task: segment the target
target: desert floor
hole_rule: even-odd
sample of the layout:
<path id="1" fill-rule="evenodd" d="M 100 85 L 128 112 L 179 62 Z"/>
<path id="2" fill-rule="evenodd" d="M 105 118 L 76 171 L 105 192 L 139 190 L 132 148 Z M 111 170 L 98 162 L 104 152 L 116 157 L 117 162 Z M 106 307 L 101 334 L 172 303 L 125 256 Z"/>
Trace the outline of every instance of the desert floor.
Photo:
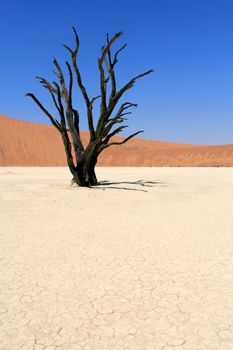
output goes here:
<path id="1" fill-rule="evenodd" d="M 121 350 L 233 350 L 233 168 L 97 168 L 98 179 L 105 182 L 97 189 L 70 187 L 71 176 L 66 168 L 0 168 L 0 350 Z"/>

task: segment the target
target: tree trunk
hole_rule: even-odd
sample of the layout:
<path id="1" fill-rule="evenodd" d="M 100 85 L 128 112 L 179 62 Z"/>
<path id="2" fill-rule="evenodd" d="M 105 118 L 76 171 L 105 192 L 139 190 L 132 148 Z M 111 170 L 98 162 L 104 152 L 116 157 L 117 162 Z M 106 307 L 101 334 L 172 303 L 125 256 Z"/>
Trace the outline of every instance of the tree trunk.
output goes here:
<path id="1" fill-rule="evenodd" d="M 95 168 L 97 161 L 97 157 L 98 156 L 94 155 L 92 157 L 87 160 L 85 158 L 77 164 L 75 175 L 73 176 L 72 183 L 75 183 L 80 186 L 85 187 L 97 186 L 98 184 L 97 178 L 95 172 Z"/>

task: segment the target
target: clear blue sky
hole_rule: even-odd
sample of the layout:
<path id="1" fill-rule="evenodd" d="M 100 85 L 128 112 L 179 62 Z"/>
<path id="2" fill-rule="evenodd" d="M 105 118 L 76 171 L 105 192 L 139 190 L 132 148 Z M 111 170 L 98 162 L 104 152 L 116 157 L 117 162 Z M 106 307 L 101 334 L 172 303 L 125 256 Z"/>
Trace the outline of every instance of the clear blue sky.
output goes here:
<path id="1" fill-rule="evenodd" d="M 47 119 L 38 109 L 31 99 L 24 97 L 26 92 L 32 91 L 44 101 L 49 109 L 52 105 L 46 93 L 34 77 L 39 75 L 52 79 L 52 60 L 55 55 L 61 63 L 68 57 L 62 43 L 72 44 L 72 35 L 71 26 L 75 25 L 78 29 L 81 43 L 79 61 L 83 79 L 91 95 L 98 93 L 98 80 L 97 58 L 107 32 L 113 34 L 121 29 L 125 33 L 118 45 L 127 42 L 128 46 L 121 56 L 118 65 L 118 74 L 120 83 L 126 82 L 129 78 L 153 67 L 157 71 L 139 82 L 126 98 L 138 103 L 139 107 L 129 121 L 130 125 L 129 133 L 144 128 L 143 138 L 204 144 L 216 144 L 233 143 L 233 0 L 119 0 L 115 1 L 43 0 L 38 1 L 20 0 L 1 1 L 1 10 L 0 33 L 1 37 L 0 94 L 0 113 L 19 119 L 42 123 L 48 123 Z M 83 119 L 81 127 L 86 130 L 86 123 Z M 83 112 L 83 105 L 79 107 Z"/>

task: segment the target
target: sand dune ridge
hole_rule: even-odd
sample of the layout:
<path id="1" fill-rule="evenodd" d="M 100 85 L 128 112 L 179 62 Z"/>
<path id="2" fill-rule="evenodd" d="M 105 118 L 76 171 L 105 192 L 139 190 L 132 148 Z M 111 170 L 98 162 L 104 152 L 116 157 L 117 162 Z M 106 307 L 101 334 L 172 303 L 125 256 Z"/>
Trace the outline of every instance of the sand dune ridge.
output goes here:
<path id="1" fill-rule="evenodd" d="M 136 138 L 131 140 L 127 144 L 120 146 L 114 146 L 103 152 L 99 159 L 98 165 L 103 166 L 233 166 L 233 145 L 209 146 L 185 144 L 158 141 L 154 140 L 145 140 Z M 57 131 L 52 126 L 27 122 L 0 115 L 0 165 L 3 166 L 65 166 L 66 162 L 65 155 L 60 137 Z M 88 142 L 88 132 L 83 131 L 82 138 L 85 144 Z"/>

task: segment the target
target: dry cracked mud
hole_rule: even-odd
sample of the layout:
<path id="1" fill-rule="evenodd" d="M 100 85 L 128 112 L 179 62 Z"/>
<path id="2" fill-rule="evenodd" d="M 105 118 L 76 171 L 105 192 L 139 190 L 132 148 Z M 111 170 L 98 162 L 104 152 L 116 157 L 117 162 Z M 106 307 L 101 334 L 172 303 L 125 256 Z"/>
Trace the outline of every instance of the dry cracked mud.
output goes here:
<path id="1" fill-rule="evenodd" d="M 97 168 L 98 176 L 102 183 L 99 189 L 84 189 L 70 186 L 70 176 L 66 168 L 0 168 L 0 350 L 208 350 L 233 350 L 233 168 Z"/>

